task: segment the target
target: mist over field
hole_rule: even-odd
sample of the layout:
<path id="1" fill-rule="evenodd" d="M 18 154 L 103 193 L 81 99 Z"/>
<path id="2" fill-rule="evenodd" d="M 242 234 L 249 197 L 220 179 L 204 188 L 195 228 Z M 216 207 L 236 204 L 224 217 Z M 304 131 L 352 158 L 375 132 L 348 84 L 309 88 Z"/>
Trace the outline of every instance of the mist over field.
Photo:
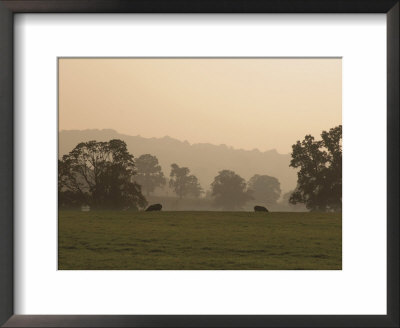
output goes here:
<path id="1" fill-rule="evenodd" d="M 165 176 L 169 176 L 171 163 L 175 163 L 189 168 L 191 172 L 199 179 L 200 184 L 205 191 L 210 189 L 210 185 L 220 170 L 227 169 L 232 170 L 247 180 L 256 174 L 264 174 L 275 177 L 279 180 L 281 188 L 283 194 L 295 188 L 297 179 L 296 170 L 289 167 L 290 159 L 290 154 L 280 154 L 275 150 L 265 151 L 236 149 L 226 145 L 200 144 L 193 144 L 168 137 L 160 138 L 146 138 L 139 136 L 122 135 L 113 129 L 93 130 L 65 130 L 59 132 L 59 154 L 60 158 L 72 150 L 78 143 L 92 140 L 101 141 L 107 141 L 113 139 L 120 139 L 126 142 L 128 150 L 136 158 L 143 154 L 150 154 L 157 157 Z"/>
<path id="2" fill-rule="evenodd" d="M 289 199 L 298 185 L 299 163 L 292 165 L 292 147 L 309 134 L 319 139 L 321 133 L 341 124 L 341 112 L 342 62 L 340 58 L 187 58 L 63 58 L 59 60 L 59 160 L 80 144 L 85 142 L 87 149 L 77 150 L 82 159 L 98 147 L 103 148 L 100 142 L 121 141 L 120 148 L 134 156 L 132 174 L 129 179 L 138 183 L 148 204 L 161 203 L 164 210 L 251 210 L 256 205 L 266 206 L 273 211 L 294 211 L 305 210 L 306 196 L 297 193 L 289 206 Z M 315 142 L 313 147 L 319 148 L 323 166 L 328 166 L 329 158 L 323 155 L 322 144 Z M 96 182 L 81 176 L 90 186 L 86 193 L 99 190 Z M 213 183 L 225 186 L 218 194 L 225 200 L 218 200 Z M 331 206 L 319 202 L 309 201 L 308 208 Z M 76 160 L 73 156 L 63 163 L 66 174 L 70 164 Z M 89 162 L 74 174 L 81 175 L 80 171 L 93 168 Z M 64 194 L 64 206 L 75 196 Z M 113 203 L 108 196 L 101 203 Z M 310 151 L 304 148 L 297 151 L 305 154 Z M 75 189 L 64 185 L 63 191 Z M 135 200 L 133 207 L 141 208 Z M 65 174 L 64 181 L 72 180 Z M 88 141 L 98 142 L 96 146 Z"/>

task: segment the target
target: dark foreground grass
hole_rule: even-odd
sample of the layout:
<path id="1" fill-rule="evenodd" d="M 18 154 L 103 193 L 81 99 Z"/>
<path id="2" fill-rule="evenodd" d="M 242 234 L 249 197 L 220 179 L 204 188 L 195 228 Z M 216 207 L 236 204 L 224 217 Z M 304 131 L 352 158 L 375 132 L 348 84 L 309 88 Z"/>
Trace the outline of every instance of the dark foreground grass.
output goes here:
<path id="1" fill-rule="evenodd" d="M 191 270 L 207 269 L 212 270 L 228 269 L 253 270 L 340 270 L 342 265 L 342 226 L 341 214 L 333 213 L 290 213 L 206 212 L 91 212 L 59 211 L 59 270 L 94 270 L 98 269 L 111 270 L 157 270 L 161 269 L 176 270 L 182 269 Z"/>

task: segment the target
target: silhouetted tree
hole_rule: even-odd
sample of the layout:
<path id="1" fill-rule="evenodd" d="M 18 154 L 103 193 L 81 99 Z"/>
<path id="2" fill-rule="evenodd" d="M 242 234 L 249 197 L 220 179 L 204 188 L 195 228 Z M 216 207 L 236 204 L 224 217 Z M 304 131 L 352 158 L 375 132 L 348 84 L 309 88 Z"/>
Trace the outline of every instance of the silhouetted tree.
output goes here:
<path id="1" fill-rule="evenodd" d="M 304 203 L 309 210 L 316 211 L 341 211 L 342 205 L 342 126 L 340 125 L 327 131 L 323 131 L 321 135 L 322 140 L 316 141 L 312 135 L 306 135 L 302 142 L 298 141 L 292 148 L 292 158 L 290 166 L 294 168 L 300 168 L 298 175 L 298 184 L 295 190 L 290 197 L 290 203 L 294 204 L 299 203 Z"/>
<path id="2" fill-rule="evenodd" d="M 147 202 L 141 191 L 141 187 L 135 182 L 131 182 L 135 172 L 135 167 L 133 157 L 127 150 L 126 144 L 121 140 L 115 139 L 108 142 L 100 142 L 92 141 L 79 143 L 68 155 L 64 155 L 60 164 L 59 161 L 59 192 L 71 192 L 79 196 L 82 201 L 82 204 L 86 203 L 95 208 L 111 208 L 115 209 L 130 208 L 135 209 L 146 206 Z"/>
<path id="3" fill-rule="evenodd" d="M 79 183 L 77 175 L 70 171 L 68 161 L 64 161 L 58 160 L 58 203 L 60 208 L 78 207 L 84 204 L 87 204 L 89 196 L 88 192 L 81 183 Z"/>
<path id="4" fill-rule="evenodd" d="M 192 196 L 193 197 L 198 198 L 203 192 L 197 177 L 193 175 L 189 175 L 187 181 L 187 194 Z"/>
<path id="5" fill-rule="evenodd" d="M 229 170 L 222 170 L 214 179 L 213 183 L 211 185 L 212 195 L 217 206 L 222 208 L 226 210 L 230 210 L 239 209 L 246 204 L 246 202 L 252 199 L 250 192 L 246 190 L 246 181 L 241 177 L 234 172 Z"/>
<path id="6" fill-rule="evenodd" d="M 248 189 L 252 191 L 252 195 L 255 200 L 262 203 L 269 205 L 275 205 L 281 194 L 280 184 L 277 178 L 266 175 L 261 175 L 255 174 L 249 181 L 248 185 Z"/>
<path id="7" fill-rule="evenodd" d="M 180 167 L 175 163 L 171 165 L 170 180 L 169 185 L 174 191 L 178 196 L 180 198 L 185 197 L 183 196 L 191 195 L 195 197 L 199 197 L 202 193 L 202 189 L 198 181 L 197 177 L 193 175 L 189 175 L 190 171 L 187 167 Z"/>
<path id="8" fill-rule="evenodd" d="M 144 154 L 137 158 L 135 162 L 136 166 L 136 173 L 135 180 L 138 184 L 142 186 L 142 189 L 148 197 L 151 191 L 152 193 L 156 187 L 160 187 L 166 185 L 166 180 L 159 164 L 157 157 L 149 154 Z"/>

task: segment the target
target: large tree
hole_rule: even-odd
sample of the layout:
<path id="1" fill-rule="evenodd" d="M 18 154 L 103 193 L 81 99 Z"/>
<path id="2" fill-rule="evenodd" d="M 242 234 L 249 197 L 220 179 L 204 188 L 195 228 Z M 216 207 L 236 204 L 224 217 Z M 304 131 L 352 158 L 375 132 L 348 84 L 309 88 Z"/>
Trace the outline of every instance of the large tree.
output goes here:
<path id="1" fill-rule="evenodd" d="M 153 192 L 156 187 L 160 187 L 166 185 L 166 180 L 163 173 L 158 161 L 157 157 L 149 154 L 144 154 L 137 158 L 135 162 L 136 166 L 136 172 L 135 181 L 142 186 L 142 189 L 148 197 L 152 191 Z"/>
<path id="2" fill-rule="evenodd" d="M 341 211 L 342 207 L 342 126 L 340 125 L 327 131 L 323 131 L 321 135 L 322 140 L 316 140 L 312 135 L 306 135 L 303 141 L 298 141 L 292 148 L 292 158 L 290 166 L 299 169 L 298 174 L 298 183 L 296 188 L 290 198 L 290 203 L 295 204 L 300 203 L 304 203 L 309 210 L 316 211 Z"/>
<path id="3" fill-rule="evenodd" d="M 190 173 L 189 168 L 185 167 L 180 167 L 175 163 L 171 165 L 170 179 L 169 184 L 170 186 L 178 196 L 179 198 L 183 198 L 185 196 L 190 195 L 194 197 L 199 197 L 203 191 L 200 185 L 196 176 L 188 174 Z"/>
<path id="4" fill-rule="evenodd" d="M 79 143 L 69 154 L 63 156 L 62 161 L 59 162 L 59 194 L 68 193 L 72 193 L 81 200 L 81 204 L 87 203 L 94 208 L 103 208 L 118 209 L 129 208 L 134 209 L 145 207 L 147 203 L 146 198 L 142 195 L 140 185 L 133 181 L 133 177 L 135 173 L 135 168 L 133 156 L 127 150 L 126 144 L 121 140 L 115 139 L 108 142 L 100 142 L 92 141 Z"/>
<path id="5" fill-rule="evenodd" d="M 261 175 L 255 174 L 249 181 L 248 185 L 248 189 L 252 191 L 252 195 L 255 200 L 261 203 L 268 205 L 275 205 L 280 197 L 281 193 L 280 184 L 277 178 L 266 175 Z"/>
<path id="6" fill-rule="evenodd" d="M 60 208 L 69 207 L 78 207 L 83 204 L 87 204 L 89 198 L 88 189 L 83 185 L 83 181 L 79 181 L 79 177 L 70 170 L 69 165 L 69 161 L 65 160 L 58 160 L 58 204 Z"/>
<path id="7" fill-rule="evenodd" d="M 211 184 L 212 196 L 214 197 L 215 205 L 225 210 L 230 210 L 241 209 L 246 203 L 248 201 L 252 199 L 250 191 L 245 190 L 247 185 L 245 180 L 233 171 L 227 170 L 222 170 L 214 179 L 213 183 Z"/>

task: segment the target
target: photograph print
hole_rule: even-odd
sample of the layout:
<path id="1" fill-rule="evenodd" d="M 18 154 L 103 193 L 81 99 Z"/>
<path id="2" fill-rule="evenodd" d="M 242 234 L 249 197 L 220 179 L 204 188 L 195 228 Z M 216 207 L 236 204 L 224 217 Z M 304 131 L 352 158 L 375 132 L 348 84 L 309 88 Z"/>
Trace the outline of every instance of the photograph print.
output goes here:
<path id="1" fill-rule="evenodd" d="M 340 58 L 58 58 L 58 270 L 342 270 L 342 62 Z"/>

